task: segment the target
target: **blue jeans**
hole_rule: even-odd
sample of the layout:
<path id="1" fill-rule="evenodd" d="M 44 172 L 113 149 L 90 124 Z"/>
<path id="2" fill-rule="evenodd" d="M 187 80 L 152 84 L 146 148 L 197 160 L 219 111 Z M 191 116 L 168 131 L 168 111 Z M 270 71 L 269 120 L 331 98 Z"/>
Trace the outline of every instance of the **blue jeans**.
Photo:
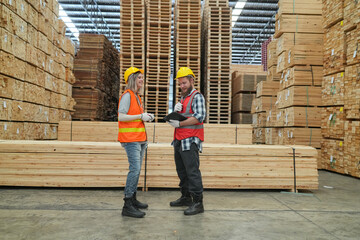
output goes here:
<path id="1" fill-rule="evenodd" d="M 127 154 L 129 165 L 129 171 L 127 177 L 126 184 L 124 192 L 126 198 L 130 198 L 137 190 L 138 181 L 139 179 L 142 162 L 147 146 L 147 143 L 131 142 L 127 143 L 120 144 L 124 147 Z"/>

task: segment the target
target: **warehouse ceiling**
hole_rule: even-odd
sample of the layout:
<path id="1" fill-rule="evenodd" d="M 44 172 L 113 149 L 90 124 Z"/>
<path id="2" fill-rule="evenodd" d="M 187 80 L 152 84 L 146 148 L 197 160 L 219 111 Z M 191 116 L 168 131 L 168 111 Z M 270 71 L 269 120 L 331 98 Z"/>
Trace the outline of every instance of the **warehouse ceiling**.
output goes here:
<path id="1" fill-rule="evenodd" d="M 261 64 L 261 44 L 271 36 L 274 32 L 275 15 L 278 8 L 277 4 L 278 0 L 229 0 L 229 7 L 233 9 L 232 26 L 232 63 L 237 64 Z M 68 26 L 67 34 L 76 42 L 79 31 L 80 32 L 104 34 L 112 41 L 115 47 L 119 49 L 120 35 L 119 36 L 120 13 L 120 0 L 57 0 L 60 4 L 60 15 Z"/>

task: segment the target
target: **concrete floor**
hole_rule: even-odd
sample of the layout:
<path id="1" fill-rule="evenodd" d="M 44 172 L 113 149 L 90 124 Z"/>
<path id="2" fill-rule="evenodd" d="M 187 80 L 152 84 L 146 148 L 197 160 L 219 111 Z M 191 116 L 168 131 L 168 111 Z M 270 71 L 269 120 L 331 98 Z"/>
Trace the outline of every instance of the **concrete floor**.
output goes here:
<path id="1" fill-rule="evenodd" d="M 172 190 L 153 190 L 138 193 L 138 198 L 148 203 L 150 207 L 146 211 L 147 215 L 142 219 L 135 219 L 121 216 L 123 190 L 117 189 L 73 189 L 39 188 L 0 188 L 0 239 L 32 239 L 36 240 L 47 239 L 85 239 L 89 240 L 118 239 L 186 239 L 226 239 L 356 239 L 360 239 L 360 180 L 350 177 L 324 171 L 319 171 L 319 189 L 309 194 L 296 194 L 270 190 L 247 190 L 227 191 L 207 190 L 204 194 L 205 213 L 194 216 L 183 216 L 183 208 L 170 208 L 169 201 L 176 199 L 179 195 L 178 191 Z"/>

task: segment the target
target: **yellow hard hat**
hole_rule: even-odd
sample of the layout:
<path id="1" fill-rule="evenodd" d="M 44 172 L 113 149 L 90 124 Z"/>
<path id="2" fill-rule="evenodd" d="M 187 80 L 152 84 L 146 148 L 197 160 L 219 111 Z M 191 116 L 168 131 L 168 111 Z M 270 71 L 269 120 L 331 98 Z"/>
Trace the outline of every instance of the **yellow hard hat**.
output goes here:
<path id="1" fill-rule="evenodd" d="M 142 72 L 140 73 L 144 74 L 144 70 L 143 69 L 139 69 L 135 67 L 131 67 L 127 69 L 124 74 L 125 83 L 127 84 L 128 78 L 131 74 L 138 72 Z"/>
<path id="2" fill-rule="evenodd" d="M 191 75 L 195 78 L 196 78 L 194 74 L 190 68 L 186 67 L 182 67 L 178 70 L 177 74 L 176 79 L 178 79 L 182 77 L 187 77 L 185 76 Z"/>

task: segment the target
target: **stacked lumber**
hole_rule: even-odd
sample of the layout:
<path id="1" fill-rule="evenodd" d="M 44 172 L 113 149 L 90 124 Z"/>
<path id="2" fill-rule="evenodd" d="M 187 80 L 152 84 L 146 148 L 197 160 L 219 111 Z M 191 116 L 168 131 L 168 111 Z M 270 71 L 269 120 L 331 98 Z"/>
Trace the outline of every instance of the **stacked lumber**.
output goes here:
<path id="1" fill-rule="evenodd" d="M 171 70 L 170 66 L 171 60 L 171 1 L 148 0 L 146 9 L 147 13 L 147 37 L 146 58 L 145 97 L 144 99 L 145 111 L 155 114 L 155 121 L 157 122 L 168 113 L 168 100 L 170 80 Z"/>
<path id="2" fill-rule="evenodd" d="M 239 124 L 251 124 L 252 120 L 251 111 L 252 102 L 255 97 L 256 89 L 256 85 L 266 79 L 266 73 L 261 68 L 253 69 L 251 71 L 251 65 L 243 65 L 243 68 L 237 68 L 235 65 L 231 65 L 234 70 L 232 73 L 232 90 L 231 90 L 233 94 L 232 99 L 232 123 Z M 249 70 L 246 69 L 246 66 L 249 66 Z"/>
<path id="3" fill-rule="evenodd" d="M 121 0 L 120 3 L 120 71 L 120 95 L 124 90 L 126 85 L 124 79 L 124 74 L 126 70 L 130 67 L 136 67 L 140 69 L 145 69 L 145 43 L 146 39 L 145 30 L 145 0 Z"/>
<path id="4" fill-rule="evenodd" d="M 57 139 L 58 122 L 62 120 L 70 120 L 75 102 L 72 97 L 72 84 L 76 81 L 72 72 L 75 47 L 71 40 L 65 37 L 65 25 L 63 21 L 58 19 L 59 11 L 59 2 L 51 0 L 41 2 L 37 1 L 19 1 L 1 1 L 0 6 L 0 96 L 0 139 Z"/>
<path id="5" fill-rule="evenodd" d="M 194 1 L 182 0 L 176 0 L 174 10 L 175 14 L 174 19 L 174 39 L 175 49 L 174 53 L 175 61 L 175 74 L 178 69 L 182 67 L 189 67 L 193 72 L 196 77 L 195 84 L 195 88 L 200 91 L 200 84 L 201 74 L 200 69 L 201 42 L 200 44 L 201 36 L 201 1 L 199 0 Z M 177 84 L 173 84 L 175 85 L 175 102 L 179 101 L 181 90 Z"/>
<path id="6" fill-rule="evenodd" d="M 354 176 L 359 178 L 360 174 L 359 135 L 360 113 L 360 86 L 359 82 L 360 70 L 360 58 L 358 52 L 358 48 L 360 41 L 360 5 L 357 1 L 341 0 L 331 1 L 323 0 L 323 25 L 325 34 L 324 37 L 324 73 L 322 87 L 322 100 L 324 108 L 322 111 L 322 120 L 321 124 L 322 128 L 322 160 L 321 164 L 324 169 Z"/>
<path id="7" fill-rule="evenodd" d="M 111 122 L 67 121 L 62 121 L 59 125 L 59 130 L 58 141 L 84 141 L 107 142 L 117 142 L 118 125 L 117 122 Z M 205 143 L 243 144 L 251 144 L 251 133 L 252 129 L 250 124 L 229 124 L 225 125 L 213 124 L 204 124 L 205 132 Z M 148 142 L 153 143 L 171 143 L 174 137 L 174 131 L 173 127 L 166 123 L 146 123 L 145 124 Z"/>
<path id="8" fill-rule="evenodd" d="M 90 34 L 85 34 L 81 33 L 79 37 L 80 43 L 80 48 L 74 62 L 74 72 L 76 79 L 73 88 L 73 97 L 77 103 L 75 106 L 75 111 L 72 116 L 74 120 L 86 120 L 97 121 L 101 120 L 114 121 L 117 119 L 117 108 L 119 96 L 119 56 L 117 50 L 112 44 L 104 35 Z"/>
<path id="9" fill-rule="evenodd" d="M 119 143 L 52 141 L 1 141 L 0 146 L 0 185 L 5 186 L 93 187 L 121 187 L 125 186 L 128 164 L 126 153 Z M 318 175 L 316 167 L 317 152 L 314 148 L 303 146 L 281 146 L 214 144 L 204 144 L 203 151 L 200 157 L 204 188 L 209 189 L 289 189 L 293 190 L 302 189 L 318 189 Z M 139 180 L 139 187 L 143 186 L 147 188 L 155 187 L 178 188 L 178 179 L 173 158 L 173 148 L 168 144 L 155 144 L 151 143 L 148 147 L 146 161 L 146 174 L 143 166 Z"/>
<path id="10" fill-rule="evenodd" d="M 202 75 L 203 77 L 203 86 L 207 109 L 207 123 L 223 123 L 227 124 L 231 122 L 231 99 L 232 101 L 230 68 L 231 60 L 231 10 L 226 0 L 207 0 L 204 5 L 202 26 L 203 32 L 202 31 L 203 47 L 202 45 L 204 62 Z"/>
<path id="11" fill-rule="evenodd" d="M 283 0 L 278 1 L 279 10 L 276 16 L 275 32 L 273 40 L 268 44 L 268 76 L 267 81 L 262 83 L 265 86 L 258 85 L 257 94 L 260 98 L 253 101 L 253 125 L 255 129 L 254 134 L 261 136 L 265 134 L 265 136 L 262 140 L 266 144 L 295 144 L 308 145 L 317 148 L 321 147 L 319 141 L 321 138 L 321 109 L 318 107 L 322 105 L 321 98 L 321 91 L 323 72 L 323 53 L 322 49 L 323 41 L 322 16 L 322 4 L 321 0 L 307 0 L 303 1 Z M 268 104 L 259 104 L 267 99 Z M 259 139 L 255 135 L 254 140 Z"/>

